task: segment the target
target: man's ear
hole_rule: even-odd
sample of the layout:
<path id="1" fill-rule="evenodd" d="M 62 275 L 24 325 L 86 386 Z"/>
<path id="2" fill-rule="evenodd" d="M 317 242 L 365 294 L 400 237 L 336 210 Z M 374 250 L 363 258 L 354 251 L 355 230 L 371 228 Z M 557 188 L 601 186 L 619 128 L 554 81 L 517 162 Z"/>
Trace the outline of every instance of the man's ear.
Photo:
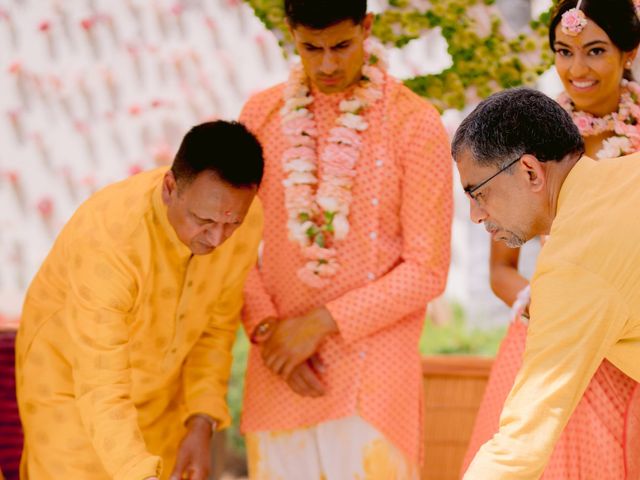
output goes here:
<path id="1" fill-rule="evenodd" d="M 372 30 L 374 19 L 374 14 L 370 12 L 369 11 L 363 20 L 362 25 L 364 31 L 364 35 L 367 39 L 370 35 Z"/>
<path id="2" fill-rule="evenodd" d="M 177 182 L 173 173 L 170 169 L 165 174 L 163 178 L 163 182 L 162 193 L 163 202 L 168 205 L 171 201 L 174 196 L 177 195 Z"/>
<path id="3" fill-rule="evenodd" d="M 520 158 L 519 166 L 526 175 L 528 184 L 530 187 L 532 192 L 538 192 L 542 190 L 546 183 L 546 170 L 544 164 L 538 160 L 534 155 L 526 154 Z"/>

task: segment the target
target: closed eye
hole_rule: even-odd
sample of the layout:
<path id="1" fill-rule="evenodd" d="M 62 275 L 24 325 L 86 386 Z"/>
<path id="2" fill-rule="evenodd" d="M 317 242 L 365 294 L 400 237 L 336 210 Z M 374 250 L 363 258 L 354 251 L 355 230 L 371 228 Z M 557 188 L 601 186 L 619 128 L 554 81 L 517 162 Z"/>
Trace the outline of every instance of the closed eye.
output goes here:
<path id="1" fill-rule="evenodd" d="M 591 56 L 598 56 L 603 54 L 607 52 L 606 51 L 604 48 L 599 47 L 595 47 L 595 48 L 590 49 L 588 53 Z"/>
<path id="2" fill-rule="evenodd" d="M 351 42 L 347 41 L 343 42 L 341 42 L 341 43 L 331 48 L 334 50 L 343 50 L 348 48 L 351 44 Z"/>

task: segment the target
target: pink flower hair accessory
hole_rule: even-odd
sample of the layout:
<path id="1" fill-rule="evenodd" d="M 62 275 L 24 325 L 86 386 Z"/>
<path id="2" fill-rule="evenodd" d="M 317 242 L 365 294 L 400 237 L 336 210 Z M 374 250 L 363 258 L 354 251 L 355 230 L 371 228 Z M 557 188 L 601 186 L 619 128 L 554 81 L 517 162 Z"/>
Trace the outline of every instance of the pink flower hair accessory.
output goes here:
<path id="1" fill-rule="evenodd" d="M 570 36 L 576 36 L 581 33 L 588 22 L 584 13 L 580 8 L 582 0 L 579 0 L 575 8 L 570 9 L 563 14 L 561 18 L 561 28 L 563 33 Z"/>

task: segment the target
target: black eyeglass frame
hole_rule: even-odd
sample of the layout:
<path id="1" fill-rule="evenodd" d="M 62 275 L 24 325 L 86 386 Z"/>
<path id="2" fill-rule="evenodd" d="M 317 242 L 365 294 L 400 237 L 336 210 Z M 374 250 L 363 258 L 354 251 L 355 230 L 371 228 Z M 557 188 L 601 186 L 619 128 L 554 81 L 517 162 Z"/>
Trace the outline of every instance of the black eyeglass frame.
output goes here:
<path id="1" fill-rule="evenodd" d="M 477 185 L 471 188 L 465 188 L 464 190 L 465 194 L 469 196 L 472 199 L 477 202 L 478 200 L 474 194 L 479 189 L 484 186 L 501 173 L 505 171 L 520 160 L 524 154 L 523 154 L 503 167 L 494 174 L 488 178 Z"/>

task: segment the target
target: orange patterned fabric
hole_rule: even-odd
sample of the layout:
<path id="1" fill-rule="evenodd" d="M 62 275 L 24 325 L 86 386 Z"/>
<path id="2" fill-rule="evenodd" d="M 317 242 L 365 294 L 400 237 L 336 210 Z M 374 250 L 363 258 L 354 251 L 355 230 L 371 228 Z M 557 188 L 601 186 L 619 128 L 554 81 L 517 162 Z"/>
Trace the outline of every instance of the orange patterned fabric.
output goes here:
<path id="1" fill-rule="evenodd" d="M 419 461 L 421 449 L 421 375 L 418 345 L 427 303 L 444 291 L 450 258 L 450 231 L 452 215 L 452 164 L 447 136 L 436 109 L 389 76 L 385 83 L 385 98 L 364 113 L 370 127 L 362 133 L 363 147 L 358 165 L 350 216 L 351 232 L 338 246 L 338 258 L 341 268 L 328 288 L 316 290 L 303 284 L 295 274 L 304 262 L 299 246 L 288 239 L 281 158 L 287 144 L 281 130 L 279 111 L 282 106 L 283 84 L 251 97 L 240 118 L 258 136 L 264 147 L 266 160 L 265 179 L 259 193 L 265 212 L 264 248 L 261 267 L 250 274 L 245 291 L 244 323 L 248 332 L 267 316 L 286 317 L 300 315 L 322 305 L 327 306 L 339 326 L 340 334 L 332 337 L 321 347 L 320 354 L 326 366 L 323 378 L 329 392 L 320 399 L 308 399 L 297 395 L 280 379 L 265 368 L 256 347 L 250 353 L 244 405 L 243 430 L 250 432 L 297 429 L 358 413 L 377 428 L 412 459 Z M 339 103 L 349 92 L 327 95 L 314 91 L 314 102 L 311 106 L 319 128 L 319 149 L 325 148 L 327 131 L 335 125 Z"/>
<path id="2" fill-rule="evenodd" d="M 563 432 L 544 471 L 542 480 L 588 479 L 611 480 L 637 480 L 640 476 L 640 391 L 637 383 L 605 359 L 594 376 Z M 522 363 L 527 328 L 520 320 L 511 324 L 496 359 L 476 420 L 472 436 L 463 466 L 463 474 L 480 447 L 497 432 L 500 414 Z"/>

